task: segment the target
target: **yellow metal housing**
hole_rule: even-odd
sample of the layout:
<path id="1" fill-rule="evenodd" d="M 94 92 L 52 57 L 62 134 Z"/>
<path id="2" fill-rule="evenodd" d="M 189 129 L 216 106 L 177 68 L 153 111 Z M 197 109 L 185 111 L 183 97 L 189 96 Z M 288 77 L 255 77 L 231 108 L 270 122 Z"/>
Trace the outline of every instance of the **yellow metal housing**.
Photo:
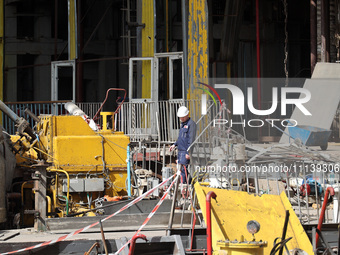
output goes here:
<path id="1" fill-rule="evenodd" d="M 37 127 L 37 131 L 40 136 L 39 142 L 36 146 L 46 161 L 52 165 L 46 170 L 57 173 L 53 185 L 50 185 L 49 192 L 52 193 L 51 197 L 54 207 L 63 209 L 66 213 L 71 212 L 79 212 L 84 210 L 79 208 L 84 201 L 91 200 L 107 195 L 111 197 L 118 196 L 123 196 L 127 194 L 125 184 L 127 176 L 127 164 L 126 160 L 127 156 L 126 148 L 129 143 L 129 137 L 120 132 L 113 132 L 109 130 L 98 132 L 93 131 L 85 121 L 79 116 L 61 116 L 45 115 L 40 117 L 40 121 Z M 102 178 L 105 182 L 105 188 L 103 192 L 74 192 L 67 196 L 62 181 L 67 180 L 69 188 L 69 181 L 77 178 Z M 84 205 L 87 209 L 89 205 Z"/>
<path id="2" fill-rule="evenodd" d="M 214 191 L 217 195 L 216 200 L 212 199 L 211 204 L 212 211 L 211 214 L 212 238 L 212 243 L 214 254 L 270 254 L 274 241 L 277 237 L 281 237 L 285 219 L 286 210 L 289 210 L 290 215 L 286 238 L 293 237 L 287 244 L 289 250 L 300 248 L 309 254 L 313 254 L 313 249 L 311 244 L 285 193 L 279 195 L 269 195 L 255 196 L 246 192 L 220 189 L 209 188 L 196 183 L 195 189 L 203 215 L 206 221 L 206 194 L 210 191 Z M 268 245 L 259 247 L 251 247 L 244 244 L 226 245 L 222 244 L 227 240 L 243 240 L 253 241 L 253 236 L 247 230 L 247 223 L 253 219 L 260 223 L 260 228 L 259 232 L 255 234 L 256 241 L 260 241 L 267 242 Z"/>

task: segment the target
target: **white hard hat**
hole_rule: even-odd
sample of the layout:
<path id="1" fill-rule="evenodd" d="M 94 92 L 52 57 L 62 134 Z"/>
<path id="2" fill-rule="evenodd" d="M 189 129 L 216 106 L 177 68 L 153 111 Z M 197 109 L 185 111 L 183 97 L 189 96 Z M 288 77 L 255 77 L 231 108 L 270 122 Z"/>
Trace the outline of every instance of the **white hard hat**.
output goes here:
<path id="1" fill-rule="evenodd" d="M 177 116 L 180 117 L 184 117 L 188 115 L 189 113 L 189 111 L 187 107 L 183 106 L 179 107 L 179 108 L 177 112 Z"/>

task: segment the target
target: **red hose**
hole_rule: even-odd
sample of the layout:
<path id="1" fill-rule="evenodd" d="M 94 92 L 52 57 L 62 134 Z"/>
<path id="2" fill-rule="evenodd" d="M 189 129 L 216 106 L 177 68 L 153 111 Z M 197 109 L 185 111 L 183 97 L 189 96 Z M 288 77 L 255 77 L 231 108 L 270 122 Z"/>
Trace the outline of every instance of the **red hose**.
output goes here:
<path id="1" fill-rule="evenodd" d="M 130 247 L 129 251 L 129 255 L 133 255 L 134 253 L 136 240 L 139 239 L 139 238 L 144 240 L 147 241 L 147 240 L 146 236 L 142 234 L 137 234 L 139 235 L 134 235 L 132 238 Z"/>
<path id="2" fill-rule="evenodd" d="M 333 188 L 332 187 L 328 187 L 326 190 L 322 207 L 321 213 L 320 215 L 318 224 L 317 229 L 321 231 L 322 226 L 324 218 L 326 208 L 328 200 L 329 195 L 332 196 L 336 195 L 335 194 L 335 192 Z M 316 246 L 317 246 L 319 238 L 319 234 L 317 232 L 316 234 Z"/>
<path id="3" fill-rule="evenodd" d="M 206 231 L 207 235 L 207 253 L 208 255 L 212 255 L 212 241 L 211 224 L 211 198 L 215 198 L 214 199 L 217 197 L 215 193 L 212 191 L 210 191 L 206 196 L 206 203 L 207 227 Z"/>

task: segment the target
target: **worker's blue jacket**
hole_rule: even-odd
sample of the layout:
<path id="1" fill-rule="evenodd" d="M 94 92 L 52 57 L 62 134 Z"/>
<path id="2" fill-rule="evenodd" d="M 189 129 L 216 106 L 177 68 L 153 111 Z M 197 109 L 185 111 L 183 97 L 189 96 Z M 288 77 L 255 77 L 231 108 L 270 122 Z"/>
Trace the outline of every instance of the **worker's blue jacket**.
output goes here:
<path id="1" fill-rule="evenodd" d="M 196 135 L 196 124 L 190 117 L 186 122 L 182 122 L 180 127 L 179 134 L 177 141 L 175 142 L 175 146 L 177 146 L 178 150 L 178 163 L 186 165 L 189 164 L 189 160 L 186 159 L 184 155 L 189 154 L 188 149 L 190 145 L 194 142 Z"/>

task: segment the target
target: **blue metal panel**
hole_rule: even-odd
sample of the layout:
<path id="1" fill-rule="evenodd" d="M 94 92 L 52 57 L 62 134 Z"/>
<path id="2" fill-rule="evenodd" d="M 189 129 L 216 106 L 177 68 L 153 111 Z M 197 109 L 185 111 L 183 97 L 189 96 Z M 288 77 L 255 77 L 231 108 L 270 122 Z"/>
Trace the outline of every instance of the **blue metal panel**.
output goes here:
<path id="1" fill-rule="evenodd" d="M 305 146 L 322 146 L 327 144 L 328 142 L 329 137 L 331 133 L 331 130 L 310 126 L 299 125 L 294 127 L 289 127 L 289 133 L 292 138 L 296 139 L 300 139 Z"/>

